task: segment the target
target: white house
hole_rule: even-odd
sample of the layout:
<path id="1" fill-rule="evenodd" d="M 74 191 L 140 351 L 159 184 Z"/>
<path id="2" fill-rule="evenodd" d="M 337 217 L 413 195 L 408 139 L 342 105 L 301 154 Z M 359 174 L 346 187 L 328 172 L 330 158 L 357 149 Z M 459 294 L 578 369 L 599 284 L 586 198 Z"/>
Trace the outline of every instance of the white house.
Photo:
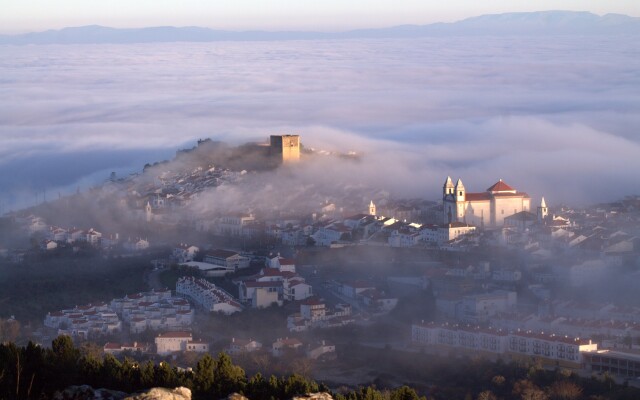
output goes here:
<path id="1" fill-rule="evenodd" d="M 274 357 L 280 357 L 288 351 L 296 351 L 302 347 L 302 342 L 295 338 L 278 338 L 272 345 L 272 353 Z"/>
<path id="2" fill-rule="evenodd" d="M 92 228 L 90 230 L 86 232 L 86 242 L 87 242 L 93 245 L 98 245 L 102 236 L 102 233 Z"/>
<path id="3" fill-rule="evenodd" d="M 177 332 L 167 332 L 159 334 L 155 339 L 156 351 L 158 355 L 167 355 L 176 352 L 192 351 L 197 352 L 207 352 L 209 348 L 208 344 L 200 341 L 194 341 L 191 332 Z"/>
<path id="4" fill-rule="evenodd" d="M 375 310 L 375 311 L 388 312 L 394 309 L 398 302 L 398 298 L 391 296 L 387 295 L 383 292 L 376 289 L 368 289 L 358 294 L 359 297 L 365 305 Z"/>
<path id="5" fill-rule="evenodd" d="M 129 240 L 123 244 L 123 246 L 126 250 L 135 251 L 139 251 L 144 250 L 149 248 L 149 243 L 147 240 L 143 239 L 137 239 L 132 240 Z"/>
<path id="6" fill-rule="evenodd" d="M 358 280 L 342 283 L 340 287 L 342 294 L 353 299 L 356 299 L 358 295 L 366 290 L 371 289 L 375 289 L 375 285 L 365 281 Z"/>
<path id="7" fill-rule="evenodd" d="M 283 293 L 285 300 L 290 301 L 298 301 L 303 300 L 312 296 L 313 295 L 312 286 L 306 283 L 302 278 L 297 279 L 287 279 L 283 281 Z"/>
<path id="8" fill-rule="evenodd" d="M 344 225 L 336 223 L 331 223 L 320 227 L 312 236 L 315 242 L 315 246 L 329 246 L 333 243 L 336 243 L 344 239 L 351 239 L 351 229 Z"/>
<path id="9" fill-rule="evenodd" d="M 206 253 L 203 260 L 206 263 L 226 268 L 227 270 L 236 271 L 239 269 L 247 268 L 250 264 L 250 258 L 242 256 L 236 252 L 227 250 L 217 249 Z"/>
<path id="10" fill-rule="evenodd" d="M 219 218 L 215 226 L 215 232 L 220 235 L 234 236 L 238 236 L 242 235 L 243 229 L 246 226 L 254 222 L 255 218 L 249 214 L 234 214 L 228 215 Z"/>
<path id="11" fill-rule="evenodd" d="M 180 243 L 173 250 L 172 254 L 172 258 L 178 263 L 184 263 L 188 262 L 193 261 L 195 256 L 200 249 L 196 246 Z"/>
<path id="12" fill-rule="evenodd" d="M 278 255 L 278 256 L 271 258 L 267 259 L 267 265 L 268 267 L 277 269 L 282 272 L 286 272 L 284 271 L 295 273 L 296 271 L 296 264 L 294 260 L 285 258 Z"/>
<path id="13" fill-rule="evenodd" d="M 226 350 L 228 354 L 234 355 L 239 354 L 248 353 L 260 350 L 262 348 L 262 344 L 252 339 L 248 339 L 232 338 L 228 348 Z"/>
<path id="14" fill-rule="evenodd" d="M 316 360 L 321 357 L 327 357 L 326 354 L 335 354 L 335 345 L 324 340 L 314 345 L 309 345 L 306 352 L 307 358 Z"/>
<path id="15" fill-rule="evenodd" d="M 43 250 L 47 250 L 47 251 L 56 249 L 58 246 L 57 242 L 56 242 L 52 240 L 44 240 L 46 241 L 42 242 L 41 247 Z"/>

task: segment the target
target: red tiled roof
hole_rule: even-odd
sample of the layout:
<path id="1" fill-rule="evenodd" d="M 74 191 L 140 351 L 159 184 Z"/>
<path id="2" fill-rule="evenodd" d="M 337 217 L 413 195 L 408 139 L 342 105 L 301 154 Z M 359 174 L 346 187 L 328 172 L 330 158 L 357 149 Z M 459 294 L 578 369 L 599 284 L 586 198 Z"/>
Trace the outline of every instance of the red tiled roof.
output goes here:
<path id="1" fill-rule="evenodd" d="M 500 180 L 486 190 L 488 191 L 486 192 L 495 192 L 510 191 L 514 191 L 516 190 L 501 180 Z"/>
<path id="2" fill-rule="evenodd" d="M 301 303 L 303 305 L 311 305 L 309 306 L 318 305 L 325 305 L 323 304 L 325 303 L 320 301 L 316 298 L 310 297 L 312 298 L 308 298 Z"/>
<path id="3" fill-rule="evenodd" d="M 491 197 L 490 193 L 484 192 L 480 193 L 466 193 L 465 198 L 466 201 L 488 201 L 492 198 Z"/>

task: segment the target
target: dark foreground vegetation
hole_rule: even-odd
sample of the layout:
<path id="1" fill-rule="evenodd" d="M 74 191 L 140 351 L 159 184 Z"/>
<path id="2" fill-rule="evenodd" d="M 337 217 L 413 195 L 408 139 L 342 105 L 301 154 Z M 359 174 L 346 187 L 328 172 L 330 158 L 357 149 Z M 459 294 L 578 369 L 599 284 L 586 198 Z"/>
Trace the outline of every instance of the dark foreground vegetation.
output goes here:
<path id="1" fill-rule="evenodd" d="M 330 392 L 331 388 L 295 374 L 285 377 L 265 377 L 258 373 L 250 377 L 225 354 L 221 353 L 216 359 L 208 354 L 201 357 L 193 370 L 179 369 L 166 362 L 154 363 L 150 361 L 139 363 L 127 358 L 121 361 L 110 355 L 100 358 L 77 349 L 69 337 L 61 336 L 53 341 L 50 350 L 30 343 L 22 348 L 10 343 L 0 344 L 0 399 L 49 398 L 55 392 L 72 385 L 88 384 L 96 388 L 106 388 L 131 393 L 154 387 L 170 387 L 185 386 L 192 390 L 195 399 L 220 399 L 236 391 L 253 400 L 288 399 L 295 395 L 321 391 Z M 418 391 L 407 386 L 394 389 L 379 389 L 376 384 L 351 390 L 344 388 L 334 389 L 333 395 L 337 399 L 353 400 L 468 399 L 589 400 L 612 399 L 640 399 L 640 390 L 618 385 L 608 376 L 584 379 L 568 371 L 548 371 L 532 366 L 488 362 L 479 360 L 454 360 L 432 359 L 416 353 L 417 367 L 432 377 L 431 381 Z M 378 361 L 400 367 L 391 357 Z"/>

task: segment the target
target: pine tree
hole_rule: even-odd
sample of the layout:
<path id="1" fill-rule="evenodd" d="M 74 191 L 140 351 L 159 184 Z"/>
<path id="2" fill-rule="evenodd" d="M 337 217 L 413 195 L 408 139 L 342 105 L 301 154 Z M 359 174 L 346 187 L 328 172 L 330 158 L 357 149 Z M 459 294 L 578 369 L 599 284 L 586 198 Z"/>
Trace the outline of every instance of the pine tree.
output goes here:
<path id="1" fill-rule="evenodd" d="M 197 394 L 202 395 L 208 394 L 213 386 L 214 381 L 214 377 L 215 361 L 209 354 L 205 354 L 198 362 L 194 371 L 195 375 L 194 389 Z"/>

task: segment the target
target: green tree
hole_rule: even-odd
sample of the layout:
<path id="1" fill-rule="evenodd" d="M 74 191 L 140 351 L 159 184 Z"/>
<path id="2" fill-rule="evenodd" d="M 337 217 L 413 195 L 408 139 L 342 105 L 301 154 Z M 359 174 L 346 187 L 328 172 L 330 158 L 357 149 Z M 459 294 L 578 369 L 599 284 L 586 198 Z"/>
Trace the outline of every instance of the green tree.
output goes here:
<path id="1" fill-rule="evenodd" d="M 105 354 L 102 365 L 100 370 L 100 374 L 102 378 L 101 386 L 106 388 L 113 389 L 118 389 L 122 380 L 122 366 L 119 360 L 118 360 L 111 354 Z"/>
<path id="2" fill-rule="evenodd" d="M 403 386 L 391 392 L 390 400 L 419 400 L 421 399 L 418 395 L 415 390 L 407 386 Z"/>
<path id="3" fill-rule="evenodd" d="M 246 390 L 247 397 L 253 400 L 268 400 L 273 392 L 271 389 L 269 382 L 265 380 L 262 374 L 258 373 L 249 380 Z"/>
<path id="4" fill-rule="evenodd" d="M 82 357 L 79 362 L 82 373 L 83 381 L 89 385 L 95 387 L 99 387 L 101 380 L 102 360 L 92 355 L 89 354 Z"/>
<path id="5" fill-rule="evenodd" d="M 225 353 L 220 353 L 215 363 L 214 378 L 214 394 L 219 397 L 223 397 L 233 392 L 243 392 L 246 385 L 246 376 L 244 370 L 240 367 L 233 364 L 230 356 Z"/>
<path id="6" fill-rule="evenodd" d="M 381 392 L 369 386 L 368 386 L 364 388 L 360 388 L 360 390 L 358 394 L 357 395 L 357 400 L 385 400 Z"/>
<path id="7" fill-rule="evenodd" d="M 79 366 L 80 354 L 79 350 L 75 348 L 71 337 L 62 334 L 52 341 L 52 347 L 48 354 L 47 360 L 48 366 L 46 382 L 47 382 L 46 392 L 53 392 L 55 389 L 62 388 L 75 384 L 79 381 Z"/>
<path id="8" fill-rule="evenodd" d="M 175 370 L 171 367 L 169 363 L 162 361 L 154 368 L 154 386 L 163 387 L 174 387 L 177 380 L 176 374 Z"/>
<path id="9" fill-rule="evenodd" d="M 203 395 L 209 392 L 213 386 L 214 381 L 215 363 L 214 359 L 208 354 L 206 354 L 199 360 L 195 368 L 195 379 L 194 386 L 195 392 L 199 395 Z"/>
<path id="10" fill-rule="evenodd" d="M 298 374 L 292 374 L 287 379 L 284 384 L 284 391 L 285 397 L 289 398 L 296 395 L 300 395 L 319 391 L 318 390 L 318 386 L 315 382 L 307 380 L 306 378 Z"/>
<path id="11" fill-rule="evenodd" d="M 155 367 L 152 361 L 146 361 L 140 368 L 140 383 L 141 387 L 145 388 L 153 386 L 155 381 Z"/>

